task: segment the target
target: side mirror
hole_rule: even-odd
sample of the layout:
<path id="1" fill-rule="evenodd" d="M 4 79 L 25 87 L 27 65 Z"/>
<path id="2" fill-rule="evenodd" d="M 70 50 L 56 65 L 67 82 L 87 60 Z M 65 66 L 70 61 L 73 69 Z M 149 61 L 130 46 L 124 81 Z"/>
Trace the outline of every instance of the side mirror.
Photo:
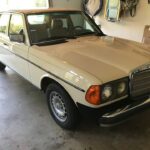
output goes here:
<path id="1" fill-rule="evenodd" d="M 25 38 L 23 34 L 11 34 L 9 35 L 10 41 L 16 42 L 23 43 L 25 42 Z"/>

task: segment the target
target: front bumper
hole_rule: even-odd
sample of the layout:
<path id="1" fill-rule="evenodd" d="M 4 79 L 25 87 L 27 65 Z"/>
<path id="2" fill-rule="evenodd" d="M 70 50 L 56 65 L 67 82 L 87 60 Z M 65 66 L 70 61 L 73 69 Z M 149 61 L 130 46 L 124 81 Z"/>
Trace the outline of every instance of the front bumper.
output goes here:
<path id="1" fill-rule="evenodd" d="M 150 98 L 146 98 L 142 100 L 136 100 L 138 101 L 127 99 L 125 99 L 117 103 L 113 104 L 110 105 L 105 107 L 99 108 L 93 109 L 95 108 L 89 108 L 84 106 L 80 104 L 78 104 L 78 106 L 80 113 L 84 116 L 89 119 L 95 119 L 99 121 L 100 126 L 107 127 L 113 126 L 121 123 L 128 119 L 132 116 L 139 113 L 140 112 L 145 110 L 150 107 Z"/>
<path id="2" fill-rule="evenodd" d="M 130 104 L 128 104 L 122 107 L 110 112 L 108 112 L 104 114 L 100 117 L 99 122 L 101 126 L 106 127 L 113 126 L 120 123 L 124 121 L 135 114 L 136 114 L 141 111 L 145 110 L 145 109 L 150 107 L 150 98 L 147 99 L 142 101 L 134 102 Z"/>

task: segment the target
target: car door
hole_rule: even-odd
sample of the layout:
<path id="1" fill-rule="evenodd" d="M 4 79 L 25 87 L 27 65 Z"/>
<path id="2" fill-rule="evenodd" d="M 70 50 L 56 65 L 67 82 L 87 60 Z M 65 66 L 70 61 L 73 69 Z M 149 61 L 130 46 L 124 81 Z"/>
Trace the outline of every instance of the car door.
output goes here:
<path id="1" fill-rule="evenodd" d="M 28 36 L 27 32 L 26 27 L 24 16 L 23 14 L 12 14 L 10 20 L 9 28 L 8 33 L 9 37 L 13 35 L 22 35 L 24 36 L 24 40 L 23 42 L 10 40 L 10 39 L 8 40 L 9 50 L 15 56 L 11 59 L 11 63 L 10 67 L 11 67 L 18 73 L 25 78 L 29 80 L 29 76 L 28 55 L 29 45 Z"/>
<path id="2" fill-rule="evenodd" d="M 10 47 L 8 40 L 9 42 L 8 31 L 8 30 L 10 15 L 9 13 L 1 13 L 0 16 L 0 61 L 5 64 L 9 66 L 10 66 L 11 62 L 10 64 L 10 61 L 13 56 L 13 54 L 9 51 Z"/>

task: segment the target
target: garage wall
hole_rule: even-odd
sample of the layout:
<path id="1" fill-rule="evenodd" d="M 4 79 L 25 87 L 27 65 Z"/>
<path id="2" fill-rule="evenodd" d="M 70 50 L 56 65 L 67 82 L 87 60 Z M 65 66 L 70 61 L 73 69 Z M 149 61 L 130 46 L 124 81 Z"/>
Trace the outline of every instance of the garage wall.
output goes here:
<path id="1" fill-rule="evenodd" d="M 137 13 L 135 17 L 133 18 L 128 15 L 127 15 L 122 18 L 121 18 L 120 22 L 114 23 L 106 21 L 106 20 L 104 17 L 104 16 L 103 12 L 95 18 L 95 21 L 102 26 L 102 30 L 107 34 L 111 36 L 114 36 L 132 40 L 140 42 L 142 42 L 143 33 L 145 25 L 150 25 L 150 4 L 148 4 L 148 0 L 140 0 L 140 1 L 137 7 Z M 81 1 L 83 0 L 53 0 L 53 6 L 59 8 L 66 8 L 81 9 Z M 105 3 L 106 0 L 104 0 Z"/>
<path id="2" fill-rule="evenodd" d="M 140 42 L 142 42 L 143 33 L 145 25 L 150 25 L 150 4 L 148 4 L 148 0 L 140 0 L 139 5 L 137 7 L 137 13 L 135 17 L 133 18 L 129 16 L 124 16 L 121 20 L 120 22 L 116 23 L 109 22 L 104 19 L 104 17 L 103 13 L 102 13 L 95 18 L 97 23 L 102 25 L 102 30 L 107 34 L 113 36 L 115 36 L 132 40 Z"/>
<path id="3" fill-rule="evenodd" d="M 19 0 L 0 0 L 0 12 L 1 10 L 16 9 L 22 9 L 39 8 L 48 8 L 48 1 L 49 1 L 50 5 L 51 5 L 52 3 L 53 7 L 62 8 L 68 8 L 77 9 L 81 9 L 81 1 L 83 0 L 24 0 L 25 1 Z"/>
<path id="4" fill-rule="evenodd" d="M 68 8 L 77 9 L 81 9 L 81 0 L 52 0 L 53 6 L 53 7 L 62 8 Z"/>
<path id="5" fill-rule="evenodd" d="M 48 8 L 49 6 L 48 0 L 23 0 L 25 1 L 19 0 L 0 0 L 0 11 L 6 10 L 17 9 L 26 9 L 41 8 Z"/>

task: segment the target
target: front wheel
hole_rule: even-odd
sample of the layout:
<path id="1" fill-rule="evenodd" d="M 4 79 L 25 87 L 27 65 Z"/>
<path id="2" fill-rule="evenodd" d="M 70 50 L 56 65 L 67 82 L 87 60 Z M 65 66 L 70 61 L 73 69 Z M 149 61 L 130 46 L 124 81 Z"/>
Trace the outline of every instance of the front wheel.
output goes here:
<path id="1" fill-rule="evenodd" d="M 77 124 L 79 121 L 79 114 L 76 106 L 71 98 L 68 94 L 60 85 L 56 84 L 50 84 L 47 89 L 46 94 L 48 106 L 51 114 L 53 118 L 56 122 L 59 125 L 63 128 L 67 129 L 71 129 L 75 128 Z"/>
<path id="2" fill-rule="evenodd" d="M 0 71 L 1 71 L 5 70 L 6 66 L 2 63 L 0 61 Z"/>

